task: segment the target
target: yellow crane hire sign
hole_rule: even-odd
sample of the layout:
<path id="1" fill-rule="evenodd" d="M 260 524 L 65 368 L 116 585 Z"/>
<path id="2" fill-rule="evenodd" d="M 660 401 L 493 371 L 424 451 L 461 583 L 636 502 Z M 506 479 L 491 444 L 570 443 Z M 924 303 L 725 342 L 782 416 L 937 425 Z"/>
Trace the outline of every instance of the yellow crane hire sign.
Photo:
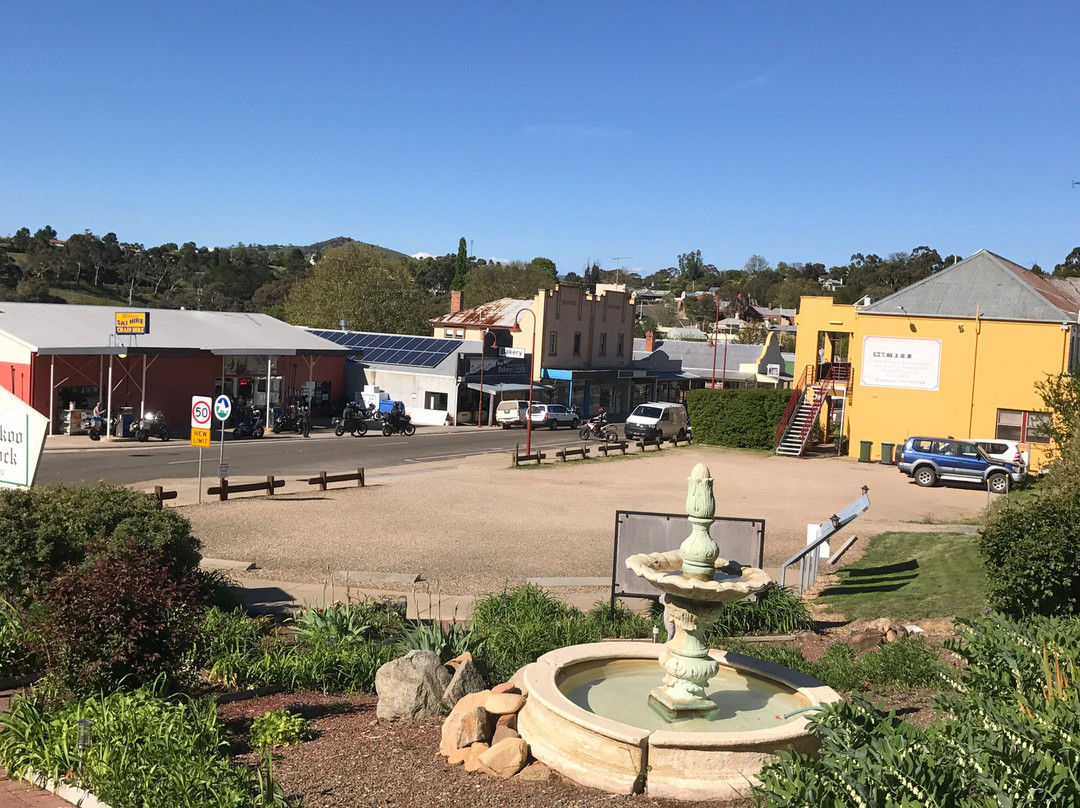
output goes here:
<path id="1" fill-rule="evenodd" d="M 142 312 L 115 312 L 115 333 L 118 335 L 146 335 L 150 333 L 150 312 L 146 311 Z"/>

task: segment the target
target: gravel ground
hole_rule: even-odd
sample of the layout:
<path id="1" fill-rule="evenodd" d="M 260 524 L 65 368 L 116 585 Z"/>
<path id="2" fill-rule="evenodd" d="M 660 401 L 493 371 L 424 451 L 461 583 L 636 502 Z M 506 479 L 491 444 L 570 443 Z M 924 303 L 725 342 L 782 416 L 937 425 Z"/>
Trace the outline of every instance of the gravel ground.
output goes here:
<path id="1" fill-rule="evenodd" d="M 511 469 L 504 455 L 481 455 L 458 462 L 408 466 L 394 472 L 371 474 L 368 486 L 270 498 L 237 499 L 182 507 L 209 557 L 255 561 L 260 569 L 246 575 L 284 581 L 322 583 L 336 570 L 420 573 L 427 586 L 445 593 L 477 594 L 524 582 L 529 577 L 610 576 L 615 509 L 683 513 L 687 476 L 696 462 L 706 462 L 714 476 L 718 515 L 759 518 L 766 520 L 765 566 L 776 566 L 805 544 L 806 523 L 820 523 L 858 497 L 862 485 L 869 485 L 872 508 L 840 534 L 869 536 L 887 529 L 920 530 L 970 518 L 986 506 L 986 492 L 975 489 L 918 487 L 894 467 L 860 463 L 850 458 L 797 459 L 742 451 L 693 446 L 603 460 Z"/>

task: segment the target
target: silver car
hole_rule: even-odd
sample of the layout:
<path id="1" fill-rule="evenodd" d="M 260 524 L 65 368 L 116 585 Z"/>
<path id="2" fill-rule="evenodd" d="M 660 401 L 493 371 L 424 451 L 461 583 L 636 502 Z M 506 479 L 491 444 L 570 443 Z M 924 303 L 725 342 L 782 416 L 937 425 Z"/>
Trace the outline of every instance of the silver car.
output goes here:
<path id="1" fill-rule="evenodd" d="M 580 419 L 578 415 L 570 410 L 566 406 L 559 404 L 533 404 L 530 413 L 530 419 L 534 429 L 545 425 L 550 429 L 555 429 L 560 426 L 570 427 L 576 429 L 580 423 Z"/>

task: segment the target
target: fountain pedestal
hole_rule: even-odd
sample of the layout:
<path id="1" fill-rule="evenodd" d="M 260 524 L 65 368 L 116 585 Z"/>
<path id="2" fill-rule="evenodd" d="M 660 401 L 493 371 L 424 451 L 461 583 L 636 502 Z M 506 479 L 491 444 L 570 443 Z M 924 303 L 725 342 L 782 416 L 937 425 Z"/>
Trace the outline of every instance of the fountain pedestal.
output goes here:
<path id="1" fill-rule="evenodd" d="M 660 656 L 659 662 L 665 673 L 662 685 L 651 690 L 650 697 L 671 713 L 712 711 L 718 706 L 706 696 L 706 685 L 719 669 L 718 663 L 708 655 L 709 650 L 703 639 L 704 632 L 719 616 L 724 605 L 703 606 L 672 595 L 667 602 L 667 611 L 675 627 L 675 633 Z"/>

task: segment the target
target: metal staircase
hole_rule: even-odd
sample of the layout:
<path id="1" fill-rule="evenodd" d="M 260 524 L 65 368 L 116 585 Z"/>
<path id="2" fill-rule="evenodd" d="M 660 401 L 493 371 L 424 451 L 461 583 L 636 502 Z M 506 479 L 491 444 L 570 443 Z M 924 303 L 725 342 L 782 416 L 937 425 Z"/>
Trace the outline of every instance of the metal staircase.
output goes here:
<path id="1" fill-rule="evenodd" d="M 814 367 L 808 366 L 804 371 L 801 379 L 794 389 L 787 408 L 777 428 L 777 445 L 774 454 L 797 457 L 802 456 L 824 403 L 840 390 L 846 398 L 849 392 L 850 364 L 838 363 L 831 366 L 823 379 L 813 383 Z"/>

